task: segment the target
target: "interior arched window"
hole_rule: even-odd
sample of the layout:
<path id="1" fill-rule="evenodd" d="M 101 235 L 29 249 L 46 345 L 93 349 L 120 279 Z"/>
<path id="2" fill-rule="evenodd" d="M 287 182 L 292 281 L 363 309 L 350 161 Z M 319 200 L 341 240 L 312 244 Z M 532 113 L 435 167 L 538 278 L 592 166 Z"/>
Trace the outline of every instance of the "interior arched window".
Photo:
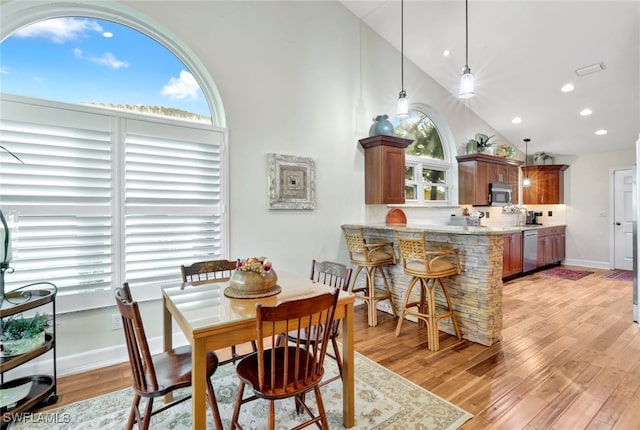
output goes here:
<path id="1" fill-rule="evenodd" d="M 206 70 L 192 70 L 184 64 L 197 64 L 182 46 L 137 17 L 116 13 L 128 26 L 88 15 L 39 20 L 28 26 L 23 26 L 0 42 L 2 82 L 0 97 L 0 144 L 21 159 L 24 165 L 0 149 L 0 209 L 17 219 L 11 275 L 6 277 L 7 290 L 36 281 L 51 281 L 59 287 L 58 312 L 113 305 L 112 288 L 128 280 L 141 300 L 159 298 L 160 286 L 181 281 L 180 265 L 198 261 L 228 257 L 227 176 L 227 133 L 217 92 L 211 82 L 202 87 Z M 55 6 L 42 5 L 46 12 L 57 17 Z"/>
<path id="2" fill-rule="evenodd" d="M 451 185 L 452 181 L 450 153 L 438 128 L 432 119 L 423 110 L 411 109 L 407 118 L 394 120 L 394 134 L 399 137 L 410 139 L 414 141 L 405 151 L 405 199 L 408 204 L 423 204 L 427 203 L 436 204 L 450 203 L 451 199 Z"/>

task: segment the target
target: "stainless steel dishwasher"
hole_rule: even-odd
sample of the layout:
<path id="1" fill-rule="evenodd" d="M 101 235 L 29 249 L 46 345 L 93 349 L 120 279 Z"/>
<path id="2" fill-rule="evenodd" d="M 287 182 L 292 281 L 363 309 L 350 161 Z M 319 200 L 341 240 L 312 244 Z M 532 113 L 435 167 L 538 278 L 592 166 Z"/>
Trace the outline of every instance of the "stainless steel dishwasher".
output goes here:
<path id="1" fill-rule="evenodd" d="M 537 268 L 537 250 L 538 234 L 537 230 L 525 230 L 523 233 L 523 272 L 528 272 L 533 270 Z"/>

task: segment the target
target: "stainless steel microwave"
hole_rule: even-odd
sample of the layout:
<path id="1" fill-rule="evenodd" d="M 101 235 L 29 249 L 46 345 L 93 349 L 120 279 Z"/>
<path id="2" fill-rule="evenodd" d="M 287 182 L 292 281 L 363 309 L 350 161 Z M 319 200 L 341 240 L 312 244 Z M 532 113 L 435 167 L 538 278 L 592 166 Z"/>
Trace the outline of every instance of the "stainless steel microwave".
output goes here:
<path id="1" fill-rule="evenodd" d="M 489 202 L 491 206 L 504 206 L 512 204 L 512 189 L 511 185 L 507 184 L 497 183 L 491 183 L 489 186 Z"/>

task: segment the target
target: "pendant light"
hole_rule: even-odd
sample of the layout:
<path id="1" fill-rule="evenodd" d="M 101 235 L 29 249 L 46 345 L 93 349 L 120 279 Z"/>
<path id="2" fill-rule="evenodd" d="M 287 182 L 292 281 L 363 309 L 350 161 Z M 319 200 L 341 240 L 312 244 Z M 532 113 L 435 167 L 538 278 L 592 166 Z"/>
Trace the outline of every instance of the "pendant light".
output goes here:
<path id="1" fill-rule="evenodd" d="M 465 0 L 465 28 L 466 40 L 465 65 L 463 69 L 463 73 L 460 79 L 460 86 L 459 97 L 464 99 L 473 97 L 475 95 L 474 88 L 474 78 L 468 65 L 468 0 Z"/>
<path id="2" fill-rule="evenodd" d="M 408 117 L 409 113 L 408 105 L 408 101 L 406 93 L 404 89 L 404 83 L 403 79 L 404 75 L 403 70 L 404 61 L 403 46 L 403 20 L 404 16 L 403 5 L 403 0 L 401 0 L 401 64 L 401 89 L 398 100 L 397 105 L 397 111 L 396 116 L 399 118 L 404 118 Z"/>
<path id="3" fill-rule="evenodd" d="M 527 163 L 528 153 L 528 144 L 530 141 L 529 137 L 524 139 L 525 145 L 525 168 L 522 182 L 522 186 L 523 188 L 527 188 L 531 186 L 531 181 L 528 175 L 527 167 L 528 167 Z"/>

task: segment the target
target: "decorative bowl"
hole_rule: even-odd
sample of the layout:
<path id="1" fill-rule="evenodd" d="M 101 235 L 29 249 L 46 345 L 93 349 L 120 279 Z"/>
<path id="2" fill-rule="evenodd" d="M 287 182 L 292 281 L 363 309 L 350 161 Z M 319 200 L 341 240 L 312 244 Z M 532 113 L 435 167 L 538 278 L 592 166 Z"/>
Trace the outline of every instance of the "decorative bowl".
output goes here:
<path id="1" fill-rule="evenodd" d="M 269 292 L 277 285 L 277 273 L 272 269 L 265 271 L 264 277 L 257 272 L 235 270 L 230 277 L 229 284 L 232 289 L 237 293 L 251 295 L 261 294 Z"/>

